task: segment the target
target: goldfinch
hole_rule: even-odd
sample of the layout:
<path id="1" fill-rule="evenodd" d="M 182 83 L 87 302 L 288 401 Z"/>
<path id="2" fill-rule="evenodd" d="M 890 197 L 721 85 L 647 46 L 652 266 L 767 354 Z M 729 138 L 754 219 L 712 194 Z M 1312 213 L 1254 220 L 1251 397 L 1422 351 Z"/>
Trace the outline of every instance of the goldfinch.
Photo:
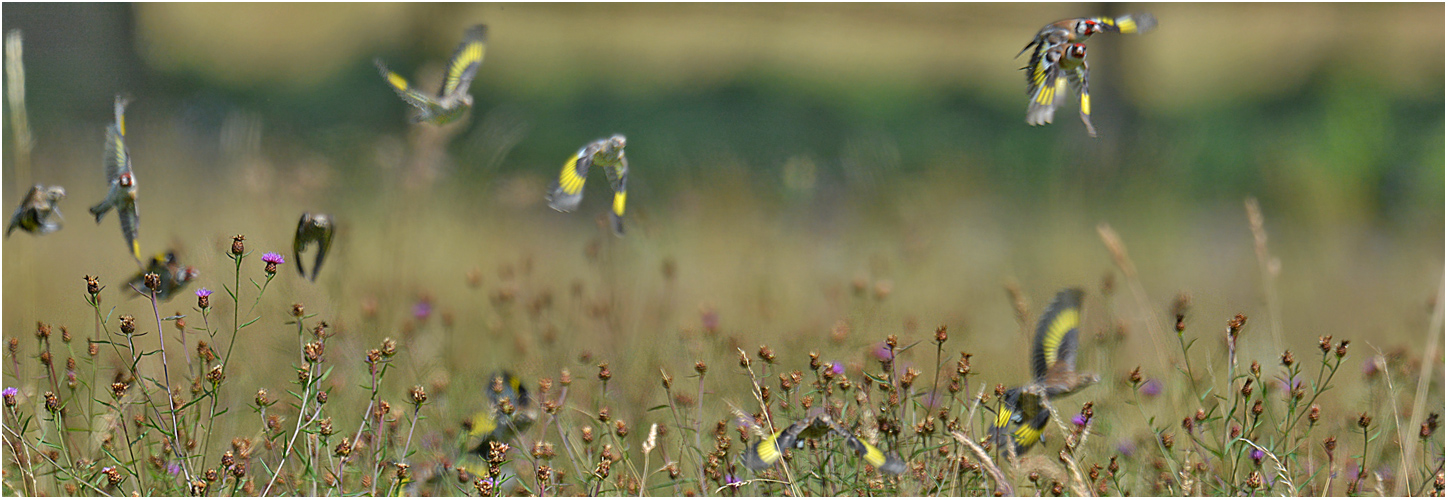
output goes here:
<path id="1" fill-rule="evenodd" d="M 469 87 L 484 59 L 487 31 L 486 25 L 476 25 L 465 31 L 463 39 L 448 64 L 444 83 L 435 98 L 410 86 L 404 77 L 388 69 L 381 59 L 374 59 L 375 64 L 389 86 L 406 102 L 420 110 L 412 119 L 412 123 L 425 122 L 440 126 L 451 122 L 462 116 L 473 104 L 472 96 L 468 93 Z"/>
<path id="2" fill-rule="evenodd" d="M 125 142 L 125 127 L 124 112 L 128 101 L 118 94 L 114 102 L 115 123 L 107 127 L 104 165 L 106 178 L 109 186 L 105 199 L 89 209 L 98 224 L 112 208 L 116 209 L 120 223 L 120 227 L 131 255 L 139 262 L 140 254 L 138 239 L 139 216 L 136 204 L 138 192 L 136 179 L 132 169 L 131 160 Z"/>
<path id="3" fill-rule="evenodd" d="M 58 201 L 64 198 L 66 193 L 63 187 L 59 186 L 46 187 L 42 185 L 35 185 L 29 191 L 13 214 L 6 231 L 6 238 L 17 228 L 33 234 L 42 235 L 51 233 L 61 229 L 63 222 L 63 217 L 57 205 Z"/>
<path id="4" fill-rule="evenodd" d="M 294 238 L 294 258 L 298 271 L 305 279 L 307 275 L 302 262 L 301 253 L 307 249 L 312 243 L 316 243 L 318 248 L 310 281 L 315 281 L 320 268 L 330 248 L 334 234 L 334 228 L 331 216 L 324 214 L 315 214 L 308 212 L 301 215 Z"/>
<path id="5" fill-rule="evenodd" d="M 620 236 L 624 234 L 623 218 L 627 196 L 626 187 L 628 172 L 628 164 L 624 152 L 626 140 L 622 134 L 616 134 L 608 138 L 599 140 L 586 145 L 566 161 L 557 180 L 550 188 L 547 199 L 550 207 L 561 212 L 570 212 L 577 208 L 583 196 L 583 189 L 589 169 L 594 166 L 601 167 L 611 185 L 614 194 L 610 218 L 614 233 Z"/>
<path id="6" fill-rule="evenodd" d="M 1116 18 L 1098 17 L 1065 19 L 1048 24 L 1041 29 L 1031 42 L 1026 45 L 1016 57 L 1034 48 L 1031 59 L 1031 66 L 1034 67 L 1045 51 L 1060 44 L 1084 42 L 1094 34 L 1104 32 L 1112 32 L 1132 34 L 1149 32 L 1156 27 L 1157 21 L 1151 13 L 1135 13 L 1121 16 Z"/>
<path id="7" fill-rule="evenodd" d="M 999 448 L 1011 445 L 1018 456 L 1040 440 L 1050 416 L 1046 405 L 1050 399 L 1071 394 L 1098 381 L 1099 377 L 1093 373 L 1077 373 L 1074 360 L 1079 346 L 1079 331 L 1081 303 L 1084 293 L 1078 289 L 1067 289 L 1058 293 L 1042 315 L 1038 323 L 1031 353 L 1033 380 L 1030 384 L 1008 390 L 1002 397 L 996 421 L 990 429 L 990 434 Z"/>
<path id="8" fill-rule="evenodd" d="M 1066 97 L 1068 87 L 1076 91 L 1080 99 L 1080 114 L 1090 136 L 1096 137 L 1096 132 L 1090 119 L 1089 66 L 1086 61 L 1086 49 L 1084 44 L 1074 43 L 1060 45 L 1048 51 L 1040 65 L 1032 69 L 1030 93 L 1031 99 L 1028 105 L 1026 123 L 1035 126 L 1052 122 L 1055 110 Z"/>
<path id="9" fill-rule="evenodd" d="M 193 280 L 200 275 L 194 266 L 181 266 L 177 261 L 175 251 L 168 251 L 154 255 L 148 263 L 145 270 L 133 277 L 129 282 L 129 287 L 136 290 L 144 296 L 149 296 L 149 290 L 144 283 L 145 274 L 156 273 L 160 279 L 160 287 L 156 292 L 156 299 L 163 301 L 170 300 L 176 293 L 182 290 Z"/>
<path id="10" fill-rule="evenodd" d="M 829 434 L 835 434 L 842 438 L 845 446 L 853 453 L 884 473 L 894 475 L 902 473 L 906 467 L 905 463 L 894 455 L 887 455 L 876 447 L 860 439 L 826 414 L 820 412 L 815 415 L 798 421 L 747 448 L 741 458 L 747 467 L 756 471 L 766 469 L 782 458 L 784 450 L 791 448 L 803 449 L 807 441 L 822 438 Z"/>
<path id="11" fill-rule="evenodd" d="M 517 435 L 527 430 L 538 417 L 538 411 L 521 380 L 508 371 L 498 371 L 490 376 L 484 391 L 488 407 L 476 413 L 463 423 L 463 434 L 460 447 L 462 454 L 458 461 L 460 466 L 479 477 L 485 476 L 487 458 L 491 448 L 491 443 L 508 443 Z"/>

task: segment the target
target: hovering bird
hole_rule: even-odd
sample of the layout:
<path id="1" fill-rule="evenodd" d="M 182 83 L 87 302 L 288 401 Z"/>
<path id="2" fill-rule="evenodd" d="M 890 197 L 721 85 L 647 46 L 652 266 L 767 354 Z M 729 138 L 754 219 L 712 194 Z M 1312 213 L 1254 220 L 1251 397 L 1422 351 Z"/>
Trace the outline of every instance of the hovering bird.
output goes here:
<path id="1" fill-rule="evenodd" d="M 807 441 L 822 438 L 831 433 L 843 437 L 845 446 L 855 454 L 882 472 L 896 476 L 905 470 L 906 464 L 895 455 L 887 455 L 874 446 L 860 439 L 820 410 L 815 415 L 798 421 L 747 448 L 742 457 L 744 464 L 752 470 L 764 470 L 771 466 L 782 457 L 784 450 L 791 448 L 803 449 Z"/>
<path id="2" fill-rule="evenodd" d="M 477 477 L 486 477 L 486 460 L 491 449 L 491 443 L 508 443 L 518 434 L 527 430 L 538 417 L 538 410 L 521 380 L 510 372 L 505 370 L 491 373 L 484 391 L 487 407 L 479 411 L 463 423 L 464 434 L 459 445 L 463 456 L 459 458 L 459 464 Z"/>
<path id="3" fill-rule="evenodd" d="M 608 138 L 599 140 L 586 145 L 566 161 L 560 173 L 559 179 L 551 186 L 548 195 L 549 207 L 561 212 L 570 212 L 576 209 L 582 198 L 584 186 L 590 167 L 597 165 L 602 168 L 614 192 L 613 202 L 610 217 L 614 233 L 620 236 L 624 234 L 623 218 L 626 201 L 626 185 L 628 173 L 628 163 L 623 152 L 627 141 L 622 134 L 616 134 Z"/>
<path id="4" fill-rule="evenodd" d="M 181 266 L 177 261 L 175 251 L 168 251 L 157 254 L 151 258 L 143 271 L 132 278 L 128 283 L 130 287 L 144 296 L 149 296 L 149 289 L 145 286 L 144 279 L 146 274 L 154 273 L 159 276 L 161 286 L 156 292 L 156 299 L 164 301 L 169 300 L 177 292 L 181 291 L 193 280 L 200 275 L 194 266 Z"/>
<path id="5" fill-rule="evenodd" d="M 42 185 L 35 185 L 29 191 L 13 214 L 6 231 L 6 238 L 17 228 L 33 234 L 44 235 L 60 230 L 64 220 L 57 204 L 67 194 L 62 186 L 46 187 Z"/>
<path id="6" fill-rule="evenodd" d="M 1003 395 L 995 424 L 990 429 L 990 436 L 1001 450 L 1010 444 L 1015 454 L 1022 454 L 1039 440 L 1051 416 L 1047 405 L 1051 399 L 1069 395 L 1100 380 L 1095 373 L 1077 373 L 1075 359 L 1079 343 L 1080 308 L 1084 293 L 1078 289 L 1066 289 L 1058 293 L 1039 320 L 1031 352 L 1033 380 L 1030 384 L 1010 389 Z"/>
<path id="7" fill-rule="evenodd" d="M 318 273 L 323 262 L 329 251 L 334 235 L 334 227 L 331 216 L 324 214 L 313 214 L 308 212 L 303 213 L 299 221 L 294 239 L 294 259 L 298 270 L 302 277 L 306 278 L 306 272 L 303 265 L 301 255 L 312 243 L 317 243 L 318 249 L 310 281 L 315 282 Z"/>
<path id="8" fill-rule="evenodd" d="M 1086 70 L 1084 45 L 1077 47 L 1093 35 L 1100 32 L 1144 33 L 1156 28 L 1157 20 L 1150 13 L 1135 13 L 1113 18 L 1101 17 L 1066 19 L 1046 25 L 1038 33 L 1022 50 L 1017 57 L 1029 50 L 1033 52 L 1026 68 L 1027 94 L 1033 98 L 1028 108 L 1027 121 L 1029 125 L 1039 125 L 1051 122 L 1055 106 L 1054 99 L 1059 99 L 1064 92 L 1065 83 L 1055 79 L 1061 74 L 1066 74 L 1074 82 L 1079 80 L 1082 99 L 1082 117 L 1091 136 L 1097 135 L 1089 120 L 1089 96 L 1086 92 Z"/>
<path id="9" fill-rule="evenodd" d="M 125 143 L 125 128 L 124 113 L 128 100 L 117 94 L 114 105 L 115 123 L 107 127 L 105 156 L 103 160 L 106 178 L 109 185 L 108 193 L 102 201 L 89 209 L 98 224 L 112 208 L 116 209 L 120 223 L 120 227 L 129 251 L 136 260 L 140 262 L 140 251 L 137 239 L 138 235 L 139 217 L 136 205 L 138 190 L 128 150 Z"/>
<path id="10" fill-rule="evenodd" d="M 463 39 L 448 64 L 444 82 L 436 98 L 430 96 L 410 86 L 404 77 L 388 69 L 380 58 L 373 61 L 390 87 L 406 102 L 420 110 L 412 119 L 413 123 L 426 122 L 441 126 L 451 122 L 462 116 L 473 104 L 472 96 L 468 92 L 470 84 L 484 59 L 487 30 L 486 25 L 476 25 L 465 31 Z"/>
<path id="11" fill-rule="evenodd" d="M 1052 122 L 1055 110 L 1067 95 L 1067 86 L 1076 91 L 1080 99 L 1080 114 L 1090 136 L 1098 136 L 1090 119 L 1089 66 L 1086 60 L 1086 49 L 1084 44 L 1074 43 L 1061 45 L 1047 51 L 1042 64 L 1034 68 L 1028 93 L 1032 98 L 1028 105 L 1027 123 L 1034 126 Z"/>

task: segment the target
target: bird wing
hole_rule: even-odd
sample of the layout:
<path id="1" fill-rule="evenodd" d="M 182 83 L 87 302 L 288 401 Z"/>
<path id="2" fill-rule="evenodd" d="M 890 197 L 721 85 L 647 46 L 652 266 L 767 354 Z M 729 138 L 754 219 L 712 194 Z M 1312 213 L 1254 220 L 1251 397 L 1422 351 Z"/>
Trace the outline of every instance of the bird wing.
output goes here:
<path id="1" fill-rule="evenodd" d="M 1075 88 L 1080 98 L 1080 112 L 1081 118 L 1088 130 L 1088 134 L 1092 137 L 1098 136 L 1090 119 L 1089 71 L 1089 65 L 1083 60 L 1079 66 L 1065 71 L 1067 80 L 1072 88 Z"/>
<path id="2" fill-rule="evenodd" d="M 624 227 L 622 223 L 627 197 L 626 187 L 628 171 L 627 161 L 620 150 L 618 164 L 604 169 L 614 193 L 612 208 L 610 216 L 615 234 L 620 236 L 624 235 Z"/>
<path id="3" fill-rule="evenodd" d="M 903 473 L 906 468 L 906 464 L 896 456 L 887 455 L 876 447 L 862 440 L 841 426 L 835 425 L 835 431 L 845 439 L 845 444 L 850 450 L 880 471 L 887 474 L 896 475 Z"/>
<path id="4" fill-rule="evenodd" d="M 484 58 L 487 30 L 486 25 L 476 25 L 466 31 L 463 39 L 449 62 L 446 78 L 439 94 L 439 99 L 467 92 L 470 84 L 482 62 Z"/>
<path id="5" fill-rule="evenodd" d="M 1078 344 L 1080 313 L 1080 306 L 1084 292 L 1079 289 L 1067 289 L 1059 292 L 1040 318 L 1032 348 L 1032 367 L 1035 378 L 1039 380 L 1045 377 L 1050 367 L 1058 363 L 1065 363 L 1067 370 L 1074 371 L 1075 356 Z"/>
<path id="6" fill-rule="evenodd" d="M 311 237 L 309 228 L 312 217 L 310 213 L 303 213 L 299 221 L 294 237 L 294 261 L 300 275 L 305 278 L 306 274 L 302 263 L 301 254 L 309 244 Z"/>
<path id="7" fill-rule="evenodd" d="M 138 240 L 139 216 L 137 207 L 133 200 L 127 200 L 117 207 L 117 211 L 122 232 L 128 248 L 135 259 L 140 262 L 140 252 Z"/>
<path id="8" fill-rule="evenodd" d="M 325 223 L 318 226 L 319 233 L 316 238 L 318 242 L 319 246 L 310 280 L 314 282 L 324 261 L 330 250 L 335 232 L 335 227 L 329 217 Z"/>
<path id="9" fill-rule="evenodd" d="M 1151 13 L 1133 13 L 1114 18 L 1099 17 L 1092 20 L 1102 24 L 1106 31 L 1116 32 L 1130 34 L 1151 32 L 1157 25 L 1157 20 Z"/>
<path id="10" fill-rule="evenodd" d="M 576 208 L 581 199 L 588 171 L 592 164 L 593 153 L 596 149 L 592 144 L 580 150 L 566 161 L 557 180 L 550 191 L 549 198 L 549 206 L 557 211 L 570 212 Z"/>
<path id="11" fill-rule="evenodd" d="M 1030 98 L 1027 115 L 1027 123 L 1031 125 L 1039 125 L 1051 122 L 1060 96 L 1064 92 L 1066 82 L 1061 78 L 1060 58 L 1064 55 L 1065 44 L 1048 49 L 1037 61 L 1033 56 L 1033 64 L 1027 67 L 1029 84 L 1028 91 Z"/>
<path id="12" fill-rule="evenodd" d="M 425 94 L 409 86 L 408 81 L 400 75 L 389 70 L 380 59 L 375 59 L 374 62 L 387 83 L 399 97 L 409 104 L 425 112 L 429 110 L 431 105 L 435 105 L 435 101 Z"/>

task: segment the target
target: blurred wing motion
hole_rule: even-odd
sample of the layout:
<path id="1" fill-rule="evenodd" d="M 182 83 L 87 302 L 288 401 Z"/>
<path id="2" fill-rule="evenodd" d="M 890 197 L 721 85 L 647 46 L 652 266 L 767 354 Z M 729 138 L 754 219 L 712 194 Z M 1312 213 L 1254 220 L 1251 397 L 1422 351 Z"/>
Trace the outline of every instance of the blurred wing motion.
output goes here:
<path id="1" fill-rule="evenodd" d="M 1150 32 L 1156 28 L 1157 24 L 1156 18 L 1151 13 L 1133 13 L 1113 18 L 1092 18 L 1092 20 L 1101 24 L 1103 31 L 1130 34 L 1137 34 Z"/>
<path id="2" fill-rule="evenodd" d="M 617 165 L 604 167 L 604 171 L 612 187 L 614 194 L 610 215 L 610 219 L 613 230 L 616 235 L 622 236 L 625 231 L 623 223 L 627 194 L 626 189 L 628 170 L 627 161 L 620 152 Z"/>
<path id="3" fill-rule="evenodd" d="M 742 456 L 745 466 L 756 471 L 766 469 L 775 463 L 783 456 L 783 452 L 790 448 L 802 449 L 808 440 L 821 438 L 830 432 L 839 435 L 848 449 L 882 472 L 893 475 L 901 474 L 906 467 L 904 462 L 894 455 L 887 455 L 876 447 L 858 438 L 827 415 L 821 412 L 816 415 L 798 421 L 747 448 Z"/>
<path id="4" fill-rule="evenodd" d="M 330 249 L 334 234 L 334 227 L 331 216 L 324 214 L 313 214 L 308 212 L 301 215 L 294 239 L 294 257 L 299 273 L 306 279 L 306 272 L 302 265 L 301 253 L 307 249 L 312 243 L 317 243 L 318 249 L 310 281 L 315 282 L 318 273 Z"/>
<path id="5" fill-rule="evenodd" d="M 858 438 L 847 430 L 837 426 L 835 431 L 845 438 L 845 445 L 858 456 L 862 458 L 883 473 L 891 475 L 898 475 L 904 472 L 907 465 L 895 455 L 887 455 L 874 446 Z"/>
<path id="6" fill-rule="evenodd" d="M 1020 387 L 1009 389 L 1002 398 L 996 421 L 989 429 L 989 433 L 998 450 L 1006 450 L 1009 445 L 1014 454 L 1021 455 L 1040 440 L 1049 419 L 1049 413 L 1042 406 L 1039 398 Z"/>
<path id="7" fill-rule="evenodd" d="M 63 217 L 58 208 L 58 201 L 65 197 L 65 191 L 63 187 L 59 186 L 46 187 L 41 185 L 35 185 L 29 191 L 13 214 L 5 233 L 7 238 L 17 228 L 33 234 L 42 235 L 51 233 L 61 229 L 63 222 Z"/>
<path id="8" fill-rule="evenodd" d="M 156 292 L 156 299 L 164 301 L 171 299 L 175 294 L 188 286 L 200 273 L 192 266 L 182 266 L 178 263 L 175 250 L 156 254 L 151 258 L 142 272 L 134 276 L 128 283 L 130 288 L 136 290 L 144 296 L 148 296 L 149 290 L 144 283 L 145 274 L 154 273 L 159 276 L 161 287 Z"/>
<path id="9" fill-rule="evenodd" d="M 581 149 L 566 161 L 557 180 L 550 189 L 548 197 L 549 206 L 555 210 L 562 212 L 570 212 L 576 209 L 581 200 L 587 174 L 592 162 L 592 149 L 595 146 L 591 144 Z"/>
<path id="10" fill-rule="evenodd" d="M 439 93 L 439 99 L 466 94 L 473 79 L 484 58 L 487 29 L 486 25 L 475 25 L 467 30 L 462 41 L 450 61 L 444 85 Z"/>
<path id="11" fill-rule="evenodd" d="M 138 239 L 139 217 L 136 202 L 138 193 L 136 180 L 131 165 L 130 157 L 125 142 L 125 129 L 124 110 L 129 101 L 118 95 L 114 103 L 115 123 L 107 127 L 105 156 L 103 160 L 106 178 L 109 186 L 106 198 L 90 209 L 98 224 L 112 208 L 117 210 L 120 226 L 129 251 L 136 260 L 140 262 L 140 253 Z"/>
<path id="12" fill-rule="evenodd" d="M 1043 313 L 1038 323 L 1031 352 L 1033 374 L 1037 380 L 1044 379 L 1052 367 L 1059 364 L 1069 371 L 1075 371 L 1075 356 L 1079 340 L 1080 306 L 1084 293 L 1078 289 L 1067 289 L 1059 292 Z"/>
<path id="13" fill-rule="evenodd" d="M 483 25 L 475 25 L 467 30 L 462 41 L 448 64 L 443 84 L 437 97 L 432 97 L 410 86 L 406 78 L 389 70 L 380 59 L 373 60 L 387 83 L 404 101 L 418 109 L 419 113 L 411 120 L 415 123 L 426 122 L 441 126 L 451 122 L 462 116 L 471 107 L 473 102 L 468 90 L 473 79 L 482 63 L 485 51 L 487 28 Z"/>
<path id="14" fill-rule="evenodd" d="M 489 376 L 485 391 L 488 407 L 476 413 L 465 423 L 460 449 L 462 455 L 458 461 L 460 466 L 479 477 L 486 477 L 486 459 L 494 442 L 507 443 L 520 433 L 527 430 L 537 418 L 537 411 L 525 387 L 519 378 L 508 371 L 498 371 Z"/>

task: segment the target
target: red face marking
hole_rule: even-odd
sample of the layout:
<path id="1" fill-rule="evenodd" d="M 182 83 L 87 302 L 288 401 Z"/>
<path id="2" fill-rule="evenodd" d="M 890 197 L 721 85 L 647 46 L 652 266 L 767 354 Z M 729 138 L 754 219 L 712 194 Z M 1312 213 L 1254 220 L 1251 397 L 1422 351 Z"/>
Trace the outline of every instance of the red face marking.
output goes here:
<path id="1" fill-rule="evenodd" d="M 133 186 L 134 182 L 131 172 L 121 173 L 118 180 L 118 184 L 122 187 L 128 188 Z"/>
<path id="2" fill-rule="evenodd" d="M 1084 59 L 1086 56 L 1086 49 L 1084 44 L 1074 44 L 1070 47 L 1070 51 L 1069 53 L 1070 57 L 1077 59 Z"/>

